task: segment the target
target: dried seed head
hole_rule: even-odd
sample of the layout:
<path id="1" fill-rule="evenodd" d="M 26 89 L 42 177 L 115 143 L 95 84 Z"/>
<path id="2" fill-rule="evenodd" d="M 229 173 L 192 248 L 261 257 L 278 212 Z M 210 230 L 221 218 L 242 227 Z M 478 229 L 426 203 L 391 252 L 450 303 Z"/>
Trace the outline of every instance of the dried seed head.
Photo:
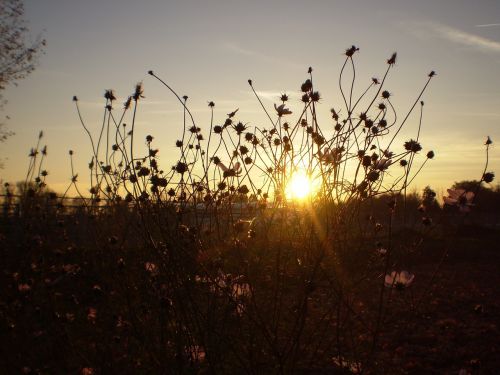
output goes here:
<path id="1" fill-rule="evenodd" d="M 178 162 L 176 166 L 175 167 L 175 171 L 178 173 L 183 174 L 188 171 L 188 166 L 187 164 L 182 162 Z"/>
<path id="2" fill-rule="evenodd" d="M 482 178 L 484 182 L 489 183 L 491 183 L 494 179 L 495 176 L 493 172 L 486 172 L 485 174 L 484 172 L 483 178 Z"/>
<path id="3" fill-rule="evenodd" d="M 310 79 L 307 79 L 301 86 L 301 91 L 305 93 L 310 92 L 308 91 L 312 90 L 312 83 Z"/>
<path id="4" fill-rule="evenodd" d="M 330 111 L 332 114 L 332 118 L 336 121 L 338 121 L 339 117 L 337 113 L 334 108 L 331 108 Z"/>
<path id="5" fill-rule="evenodd" d="M 116 97 L 114 91 L 115 90 L 109 89 L 105 91 L 104 98 L 107 100 L 112 101 L 116 100 Z"/>
<path id="6" fill-rule="evenodd" d="M 131 105 L 132 98 L 130 95 L 124 103 L 124 109 L 130 109 Z M 124 127 L 127 124 L 123 124 Z"/>
<path id="7" fill-rule="evenodd" d="M 395 64 L 396 62 L 397 54 L 395 51 L 387 61 L 387 64 L 391 65 L 391 66 Z"/>
<path id="8" fill-rule="evenodd" d="M 320 98 L 320 93 L 317 91 L 313 92 L 312 92 L 310 96 L 311 96 L 311 100 L 314 102 L 318 102 L 319 101 L 321 97 Z"/>
<path id="9" fill-rule="evenodd" d="M 416 153 L 422 150 L 422 147 L 419 142 L 416 141 L 412 139 L 409 139 L 411 140 L 404 143 L 404 148 L 408 151 L 415 153 Z"/>
<path id="10" fill-rule="evenodd" d="M 375 171 L 370 171 L 367 175 L 367 180 L 373 182 L 377 181 L 380 176 L 380 174 L 379 172 L 374 170 Z"/>
<path id="11" fill-rule="evenodd" d="M 246 130 L 246 126 L 243 123 L 239 122 L 234 126 L 235 131 L 236 129 L 237 134 L 241 134 L 242 133 Z"/>
<path id="12" fill-rule="evenodd" d="M 144 98 L 143 93 L 143 86 L 142 82 L 140 82 L 136 84 L 135 88 L 134 93 L 132 96 L 135 101 L 137 101 L 141 98 Z"/>
<path id="13" fill-rule="evenodd" d="M 228 118 L 230 118 L 234 117 L 237 112 L 238 112 L 239 108 L 238 108 L 232 112 L 228 114 L 227 113 Z"/>
<path id="14" fill-rule="evenodd" d="M 249 193 L 249 190 L 247 186 L 245 185 L 241 185 L 238 189 L 238 193 L 243 194 L 245 195 Z"/>
<path id="15" fill-rule="evenodd" d="M 346 49 L 345 54 L 347 57 L 351 57 L 353 56 L 355 52 L 359 51 L 359 48 L 355 47 L 357 46 L 352 45 L 350 48 Z"/>

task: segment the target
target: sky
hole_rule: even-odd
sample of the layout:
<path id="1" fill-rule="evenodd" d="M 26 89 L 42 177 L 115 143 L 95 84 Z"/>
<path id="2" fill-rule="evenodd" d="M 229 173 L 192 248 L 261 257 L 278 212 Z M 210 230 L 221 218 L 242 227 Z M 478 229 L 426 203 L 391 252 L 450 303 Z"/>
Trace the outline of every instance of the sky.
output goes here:
<path id="1" fill-rule="evenodd" d="M 161 164 L 173 164 L 176 153 L 175 142 L 181 135 L 183 112 L 175 98 L 146 72 L 152 69 L 181 95 L 187 95 L 198 125 L 206 132 L 211 118 L 207 101 L 215 101 L 215 122 L 223 122 L 228 113 L 239 107 L 239 119 L 252 126 L 261 126 L 267 119 L 246 82 L 250 77 L 269 109 L 278 102 L 280 93 L 286 92 L 291 96 L 290 108 L 299 108 L 300 85 L 307 77 L 308 66 L 313 67 L 315 86 L 323 95 L 319 109 L 322 128 L 330 126 L 329 108 L 341 106 L 337 77 L 345 58 L 344 51 L 353 44 L 360 48 L 356 61 L 359 93 L 374 77 L 382 77 L 390 54 L 397 52 L 398 58 L 387 85 L 400 116 L 407 111 L 417 96 L 431 70 L 438 72 L 423 97 L 425 104 L 421 142 L 425 150 L 434 150 L 436 154 L 413 183 L 417 190 L 429 185 L 439 191 L 448 188 L 456 181 L 480 178 L 484 167 L 484 142 L 488 134 L 493 140 L 489 170 L 500 172 L 500 149 L 496 145 L 500 138 L 500 1 L 422 0 L 321 1 L 161 0 L 26 0 L 26 15 L 34 40 L 40 33 L 48 42 L 36 70 L 16 87 L 9 87 L 5 93 L 8 103 L 2 113 L 10 117 L 6 124 L 16 134 L 0 146 L 4 167 L 0 172 L 0 180 L 13 182 L 23 180 L 27 171 L 29 150 L 35 144 L 39 131 L 43 130 L 48 152 L 45 168 L 49 171 L 48 185 L 55 190 L 64 190 L 71 178 L 68 150 L 74 150 L 75 170 L 84 186 L 90 158 L 90 143 L 79 121 L 72 97 L 77 94 L 86 124 L 96 135 L 102 122 L 105 89 L 115 89 L 121 103 L 131 94 L 136 83 L 143 81 L 146 98 L 140 103 L 136 128 L 138 140 L 151 133 L 160 152 Z M 419 118 L 412 115 L 400 139 L 402 143 L 416 134 Z"/>

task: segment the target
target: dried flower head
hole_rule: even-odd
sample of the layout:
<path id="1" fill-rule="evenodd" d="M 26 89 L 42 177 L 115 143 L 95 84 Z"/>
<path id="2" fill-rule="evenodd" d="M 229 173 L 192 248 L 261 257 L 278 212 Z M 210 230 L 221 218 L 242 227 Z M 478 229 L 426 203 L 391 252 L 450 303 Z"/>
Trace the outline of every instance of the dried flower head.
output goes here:
<path id="1" fill-rule="evenodd" d="M 143 91 L 144 93 L 142 81 L 136 84 L 135 88 L 134 93 L 132 96 L 135 101 L 137 101 L 141 98 L 144 98 Z"/>
<path id="2" fill-rule="evenodd" d="M 419 142 L 416 141 L 412 139 L 409 139 L 411 140 L 404 143 L 404 148 L 408 151 L 415 153 L 416 153 L 422 150 L 422 147 Z"/>
<path id="3" fill-rule="evenodd" d="M 292 111 L 285 107 L 285 104 L 282 104 L 278 106 L 275 103 L 274 105 L 275 109 L 277 112 L 279 117 L 283 117 L 281 116 L 292 114 Z"/>
<path id="4" fill-rule="evenodd" d="M 301 91 L 305 93 L 310 92 L 308 91 L 312 90 L 312 83 L 310 79 L 307 79 L 301 86 Z"/>
<path id="5" fill-rule="evenodd" d="M 175 165 L 175 170 L 177 173 L 184 174 L 188 169 L 188 165 L 186 163 L 182 162 L 178 162 L 176 166 Z"/>
<path id="6" fill-rule="evenodd" d="M 395 51 L 387 61 L 387 64 L 391 65 L 391 66 L 395 64 L 396 62 L 397 54 Z"/>
<path id="7" fill-rule="evenodd" d="M 352 45 L 350 48 L 346 49 L 345 54 L 347 57 L 351 57 L 353 56 L 355 52 L 359 51 L 359 48 L 355 47 L 357 46 Z"/>
<path id="8" fill-rule="evenodd" d="M 106 100 L 113 101 L 117 99 L 115 95 L 114 90 L 110 89 L 109 89 L 105 91 L 104 97 Z"/>
<path id="9" fill-rule="evenodd" d="M 311 101 L 316 102 L 318 102 L 321 98 L 321 96 L 319 92 L 317 91 L 315 91 L 311 93 L 310 98 L 311 96 Z"/>
<path id="10" fill-rule="evenodd" d="M 247 128 L 242 122 L 238 122 L 234 127 L 234 128 L 238 135 L 244 132 Z"/>
<path id="11" fill-rule="evenodd" d="M 125 102 L 124 103 L 124 109 L 130 109 L 131 106 L 132 96 L 129 96 Z"/>
<path id="12" fill-rule="evenodd" d="M 228 115 L 227 113 L 228 118 L 233 118 L 238 111 L 239 109 L 238 107 L 237 109 L 232 112 L 231 111 Z"/>
<path id="13" fill-rule="evenodd" d="M 377 161 L 374 163 L 374 167 L 375 169 L 383 171 L 387 169 L 392 163 L 392 159 L 382 158 L 381 159 Z"/>
<path id="14" fill-rule="evenodd" d="M 487 172 L 483 174 L 482 180 L 487 183 L 491 183 L 494 179 L 495 176 L 493 172 Z"/>

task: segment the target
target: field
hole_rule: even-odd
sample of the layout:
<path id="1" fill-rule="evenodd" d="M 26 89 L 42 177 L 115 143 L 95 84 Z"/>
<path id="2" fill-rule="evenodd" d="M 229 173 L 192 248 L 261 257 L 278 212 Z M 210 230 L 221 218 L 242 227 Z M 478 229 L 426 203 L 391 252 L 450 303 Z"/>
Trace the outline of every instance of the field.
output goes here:
<path id="1" fill-rule="evenodd" d="M 473 373 L 494 374 L 499 365 L 497 352 L 499 307 L 497 230 L 468 225 L 444 227 L 437 224 L 415 251 L 406 254 L 411 260 L 411 271 L 417 276 L 411 287 L 390 292 L 384 301 L 384 311 L 375 351 L 372 346 L 377 318 L 380 278 L 380 263 L 375 249 L 359 250 L 355 257 L 333 266 L 323 257 L 312 286 L 310 271 L 292 263 L 296 255 L 312 249 L 304 243 L 289 241 L 280 249 L 270 244 L 256 244 L 247 240 L 223 245 L 215 252 L 189 254 L 194 240 L 185 238 L 186 246 L 170 249 L 182 254 L 160 254 L 134 244 L 130 237 L 124 242 L 116 231 L 122 218 L 105 215 L 98 217 L 45 214 L 34 220 L 7 218 L 2 219 L 2 303 L 1 307 L 2 367 L 8 373 L 78 373 L 87 369 L 96 373 L 232 373 L 236 372 L 259 373 L 291 372 L 309 374 L 344 373 L 360 373 L 457 373 L 461 368 Z M 414 248 L 404 240 L 413 239 L 415 232 L 401 232 L 392 239 Z M 369 281 L 361 287 L 348 280 Z M 340 287 L 341 273 L 345 279 Z M 365 264 L 357 267 L 351 262 Z M 343 362 L 338 361 L 339 351 Z"/>

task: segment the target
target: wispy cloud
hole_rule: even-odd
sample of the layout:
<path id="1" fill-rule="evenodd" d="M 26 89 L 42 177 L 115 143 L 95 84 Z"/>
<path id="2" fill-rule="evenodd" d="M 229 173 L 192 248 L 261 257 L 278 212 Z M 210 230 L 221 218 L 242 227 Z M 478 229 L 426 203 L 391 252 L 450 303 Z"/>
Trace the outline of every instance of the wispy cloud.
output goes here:
<path id="1" fill-rule="evenodd" d="M 491 27 L 500 26 L 500 23 L 491 23 L 489 24 L 485 24 L 475 25 L 475 27 Z"/>
<path id="2" fill-rule="evenodd" d="M 244 48 L 236 44 L 229 42 L 223 44 L 223 48 L 227 49 L 238 54 L 250 57 L 264 61 L 270 62 L 275 64 L 284 65 L 295 68 L 301 68 L 303 67 L 299 64 L 286 60 L 280 58 L 275 56 L 265 54 L 261 52 Z"/>
<path id="3" fill-rule="evenodd" d="M 435 24 L 430 24 L 432 30 L 438 35 L 443 38 L 454 43 L 478 49 L 485 51 L 496 52 L 500 52 L 500 42 L 487 38 L 474 34 L 463 31 L 458 29 L 443 25 Z"/>
<path id="4" fill-rule="evenodd" d="M 475 117 L 475 118 L 480 117 L 496 118 L 500 118 L 500 113 L 496 112 L 457 112 L 453 114 L 460 116 Z"/>
<path id="5" fill-rule="evenodd" d="M 282 93 L 278 92 L 269 91 L 265 91 L 259 90 L 261 91 L 256 91 L 258 96 L 262 99 L 264 99 L 273 102 L 278 102 L 280 97 Z M 248 93 L 253 96 L 254 96 L 253 92 Z"/>

